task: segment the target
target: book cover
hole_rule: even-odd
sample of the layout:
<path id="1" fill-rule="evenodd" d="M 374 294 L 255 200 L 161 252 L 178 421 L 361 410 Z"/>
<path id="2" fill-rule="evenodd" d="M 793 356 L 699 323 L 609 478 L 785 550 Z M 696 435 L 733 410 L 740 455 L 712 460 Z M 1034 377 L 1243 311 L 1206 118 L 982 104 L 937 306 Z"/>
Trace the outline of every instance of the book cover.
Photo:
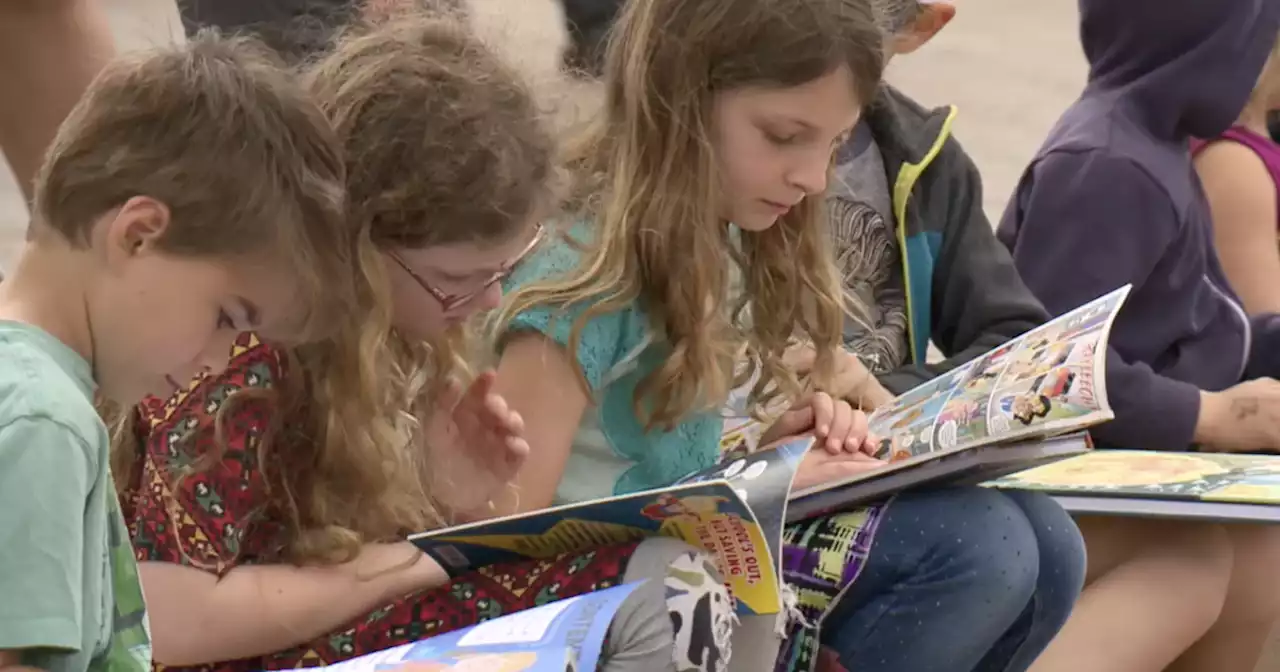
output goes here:
<path id="1" fill-rule="evenodd" d="M 1280 507 L 1280 455 L 1260 455 L 1213 453 L 1179 453 L 1119 450 L 1099 450 L 1087 454 L 1003 477 L 988 483 L 991 487 L 1042 491 L 1061 495 L 1089 495 L 1102 497 L 1158 499 L 1203 502 L 1227 502 Z"/>
<path id="2" fill-rule="evenodd" d="M 590 671 L 598 668 L 607 631 L 621 604 L 643 582 L 636 582 L 565 599 L 539 607 L 507 615 L 460 630 L 417 642 L 388 649 L 326 667 L 339 672 L 548 672 Z"/>
<path id="3" fill-rule="evenodd" d="M 780 544 L 782 510 L 778 508 L 775 532 L 772 517 L 767 531 L 747 501 L 763 504 L 785 499 L 786 494 L 772 495 L 766 489 L 781 481 L 789 484 L 795 468 L 782 459 L 757 468 L 724 466 L 721 473 L 706 472 L 681 485 L 504 517 L 411 536 L 410 540 L 455 576 L 472 568 L 519 559 L 545 558 L 653 536 L 675 537 L 710 553 L 716 560 L 741 614 L 776 614 L 781 608 L 779 570 L 773 548 Z M 761 479 L 771 464 L 773 471 L 791 469 L 788 474 Z M 772 506 L 761 506 L 763 512 Z"/>
<path id="4" fill-rule="evenodd" d="M 724 480 L 736 488 L 739 495 L 752 509 L 767 543 L 772 558 L 780 561 L 782 557 L 782 538 L 786 521 L 787 503 L 796 471 L 812 443 L 812 438 L 807 437 L 788 441 L 768 450 L 751 450 L 741 444 L 734 450 L 724 453 L 720 463 L 711 468 L 682 479 L 681 484 Z"/>

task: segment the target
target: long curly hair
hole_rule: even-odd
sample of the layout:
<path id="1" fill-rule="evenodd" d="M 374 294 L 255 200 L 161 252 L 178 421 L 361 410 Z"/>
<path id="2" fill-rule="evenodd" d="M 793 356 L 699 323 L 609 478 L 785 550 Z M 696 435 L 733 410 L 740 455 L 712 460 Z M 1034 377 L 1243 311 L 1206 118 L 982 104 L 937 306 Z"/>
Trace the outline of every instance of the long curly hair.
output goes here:
<path id="1" fill-rule="evenodd" d="M 781 358 L 795 335 L 817 345 L 816 383 L 829 376 L 834 348 L 839 345 L 845 306 L 832 255 L 822 198 L 807 198 L 765 232 L 743 232 L 738 243 L 716 213 L 718 173 L 712 140 L 711 111 L 716 93 L 748 86 L 793 87 L 809 82 L 845 66 L 850 70 L 858 100 L 871 101 L 883 70 L 882 40 L 865 0 L 649 0 L 625 4 L 608 42 L 604 65 L 605 107 L 592 126 L 568 145 L 565 160 L 576 178 L 571 207 L 577 217 L 597 223 L 593 240 L 586 243 L 581 265 L 569 275 L 528 284 L 510 296 L 497 322 L 500 333 L 517 314 L 539 305 L 585 308 L 573 325 L 569 346 L 576 351 L 586 321 L 639 300 L 668 351 L 664 362 L 640 382 L 634 402 L 637 416 L 647 427 L 672 427 L 691 411 L 719 406 L 732 388 L 756 376 L 752 396 L 757 407 L 777 394 L 797 394 L 800 384 Z M 733 292 L 734 275 L 740 273 L 743 292 Z"/>
<path id="2" fill-rule="evenodd" d="M 426 343 L 409 339 L 394 329 L 385 251 L 461 243 L 498 244 L 524 234 L 533 218 L 554 200 L 554 141 L 524 80 L 466 27 L 461 16 L 412 6 L 401 12 L 383 12 L 353 24 L 336 37 L 333 49 L 308 64 L 301 75 L 344 145 L 347 165 L 348 219 L 352 227 L 360 305 L 368 311 L 345 321 L 334 339 L 284 350 L 284 378 L 273 390 L 241 390 L 222 406 L 216 422 L 220 436 L 239 405 L 259 398 L 270 404 L 271 425 L 258 442 L 258 462 L 267 485 L 268 501 L 260 514 L 285 524 L 281 558 L 295 563 L 336 563 L 354 558 L 364 542 L 397 538 L 447 522 L 433 491 L 431 457 L 419 427 L 431 411 L 435 382 L 465 374 L 464 356 L 469 345 L 460 329 Z M 217 462 L 220 456 L 210 454 L 194 470 Z"/>

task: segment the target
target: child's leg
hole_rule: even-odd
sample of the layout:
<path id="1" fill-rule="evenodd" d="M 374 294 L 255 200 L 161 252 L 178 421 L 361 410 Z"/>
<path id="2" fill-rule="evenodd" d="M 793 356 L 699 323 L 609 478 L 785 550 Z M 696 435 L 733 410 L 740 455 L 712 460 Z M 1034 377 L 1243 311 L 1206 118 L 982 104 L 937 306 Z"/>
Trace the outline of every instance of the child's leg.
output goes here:
<path id="1" fill-rule="evenodd" d="M 1280 617 L 1280 526 L 1231 525 L 1226 527 L 1234 552 L 1231 578 L 1223 610 L 1213 627 L 1169 668 L 1167 672 L 1253 672 L 1270 631 Z"/>
<path id="2" fill-rule="evenodd" d="M 1160 672 L 1209 629 L 1221 612 L 1231 568 L 1232 549 L 1225 529 L 1214 525 L 1109 517 L 1082 517 L 1077 519 L 1090 556 L 1087 586 L 1067 624 L 1032 667 L 1033 672 Z"/>
<path id="3" fill-rule="evenodd" d="M 1039 493 L 1020 491 L 1002 492 L 1019 507 L 1035 532 L 1038 543 L 1040 566 L 1036 588 L 1029 605 L 1012 628 L 1006 632 L 975 669 L 984 671 L 1021 672 L 1028 669 L 1066 623 L 1083 588 L 1086 570 L 1086 555 L 1084 541 L 1077 526 L 1068 513 L 1051 498 Z"/>
<path id="4" fill-rule="evenodd" d="M 735 617 L 729 595 L 710 556 L 674 539 L 656 538 L 641 543 L 629 561 L 623 578 L 626 582 L 648 579 L 646 585 L 638 589 L 623 603 L 609 630 L 609 640 L 600 669 L 606 672 L 659 672 L 667 670 L 720 672 L 728 667 L 729 641 Z"/>
<path id="5" fill-rule="evenodd" d="M 1039 541 L 1031 523 L 1016 502 L 1000 493 L 976 487 L 905 493 L 889 504 L 864 569 L 823 624 L 822 641 L 843 668 L 860 672 L 931 670 L 962 672 L 973 670 L 1027 609 L 1037 588 L 1041 563 Z M 824 656 L 827 669 L 839 669 L 831 656 Z"/>
<path id="6" fill-rule="evenodd" d="M 64 118 L 78 100 L 93 78 L 114 53 L 113 37 L 98 0 L 0 0 L 0 102 L 0 146 L 26 199 L 30 201 L 35 176 L 46 149 Z"/>

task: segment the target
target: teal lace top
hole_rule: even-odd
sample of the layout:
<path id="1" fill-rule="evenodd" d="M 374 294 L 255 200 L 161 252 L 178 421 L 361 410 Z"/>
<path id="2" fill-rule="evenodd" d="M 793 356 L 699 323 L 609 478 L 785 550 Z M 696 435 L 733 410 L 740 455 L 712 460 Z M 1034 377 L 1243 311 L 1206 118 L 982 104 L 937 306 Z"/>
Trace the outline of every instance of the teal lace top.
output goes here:
<path id="1" fill-rule="evenodd" d="M 666 347 L 655 337 L 643 307 L 634 304 L 620 311 L 594 317 L 584 328 L 576 356 L 593 398 L 576 434 L 567 466 L 556 492 L 557 505 L 664 486 L 688 474 L 716 463 L 723 419 L 713 411 L 690 416 L 671 431 L 645 431 L 635 414 L 633 403 L 636 384 L 663 362 Z M 555 237 L 522 263 L 503 288 L 507 290 L 534 280 L 562 275 L 576 268 L 580 255 L 578 250 Z M 586 306 L 542 307 L 518 315 L 510 331 L 537 331 L 567 347 L 574 321 Z M 589 226 L 579 223 L 568 232 L 574 241 L 590 242 L 592 233 Z"/>

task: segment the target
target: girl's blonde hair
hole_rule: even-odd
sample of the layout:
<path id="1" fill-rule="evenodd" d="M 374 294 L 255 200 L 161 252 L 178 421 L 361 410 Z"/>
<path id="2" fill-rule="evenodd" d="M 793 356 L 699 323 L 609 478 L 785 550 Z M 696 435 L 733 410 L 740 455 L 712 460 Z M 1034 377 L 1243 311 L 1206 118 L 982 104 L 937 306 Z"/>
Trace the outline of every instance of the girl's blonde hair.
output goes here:
<path id="1" fill-rule="evenodd" d="M 586 321 L 639 300 L 669 351 L 664 362 L 638 385 L 634 408 L 647 427 L 671 427 L 690 411 L 720 404 L 734 384 L 760 372 L 753 397 L 761 403 L 768 388 L 785 394 L 799 391 L 796 377 L 783 365 L 782 356 L 794 334 L 810 339 L 818 349 L 817 372 L 830 370 L 832 353 L 840 342 L 844 301 L 832 258 L 822 198 L 807 198 L 765 232 L 742 234 L 737 245 L 716 215 L 718 179 L 710 117 L 716 93 L 746 86 L 794 87 L 847 66 L 860 101 L 871 101 L 883 70 L 882 39 L 865 0 L 651 0 L 626 3 L 610 38 L 604 64 L 605 107 L 592 126 L 568 147 L 566 160 L 578 179 L 572 204 L 577 213 L 599 223 L 578 269 L 567 277 L 538 282 L 516 290 L 498 318 L 502 329 L 518 314 L 538 305 L 586 308 L 573 325 L 569 346 L 576 352 Z M 745 292 L 729 305 L 734 266 L 741 271 Z M 749 368 L 734 376 L 735 363 L 745 356 Z"/>
<path id="2" fill-rule="evenodd" d="M 499 244 L 525 233 L 534 216 L 550 203 L 554 145 L 524 80 L 469 31 L 461 17 L 411 6 L 400 12 L 377 13 L 343 31 L 332 50 L 308 67 L 302 76 L 343 143 L 347 162 L 348 223 L 353 227 L 359 301 L 369 312 L 345 319 L 337 338 L 286 351 L 283 381 L 272 391 L 242 390 L 219 410 L 217 446 L 226 446 L 220 435 L 240 404 L 266 395 L 272 421 L 256 447 L 267 489 L 267 508 L 254 515 L 283 523 L 280 556 L 294 562 L 339 562 L 354 558 L 363 542 L 397 538 L 447 522 L 433 494 L 429 447 L 423 446 L 419 420 L 430 415 L 435 383 L 465 374 L 463 334 L 456 330 L 428 344 L 395 333 L 384 251 L 461 243 Z M 216 462 L 221 455 L 206 455 L 196 469 Z"/>

